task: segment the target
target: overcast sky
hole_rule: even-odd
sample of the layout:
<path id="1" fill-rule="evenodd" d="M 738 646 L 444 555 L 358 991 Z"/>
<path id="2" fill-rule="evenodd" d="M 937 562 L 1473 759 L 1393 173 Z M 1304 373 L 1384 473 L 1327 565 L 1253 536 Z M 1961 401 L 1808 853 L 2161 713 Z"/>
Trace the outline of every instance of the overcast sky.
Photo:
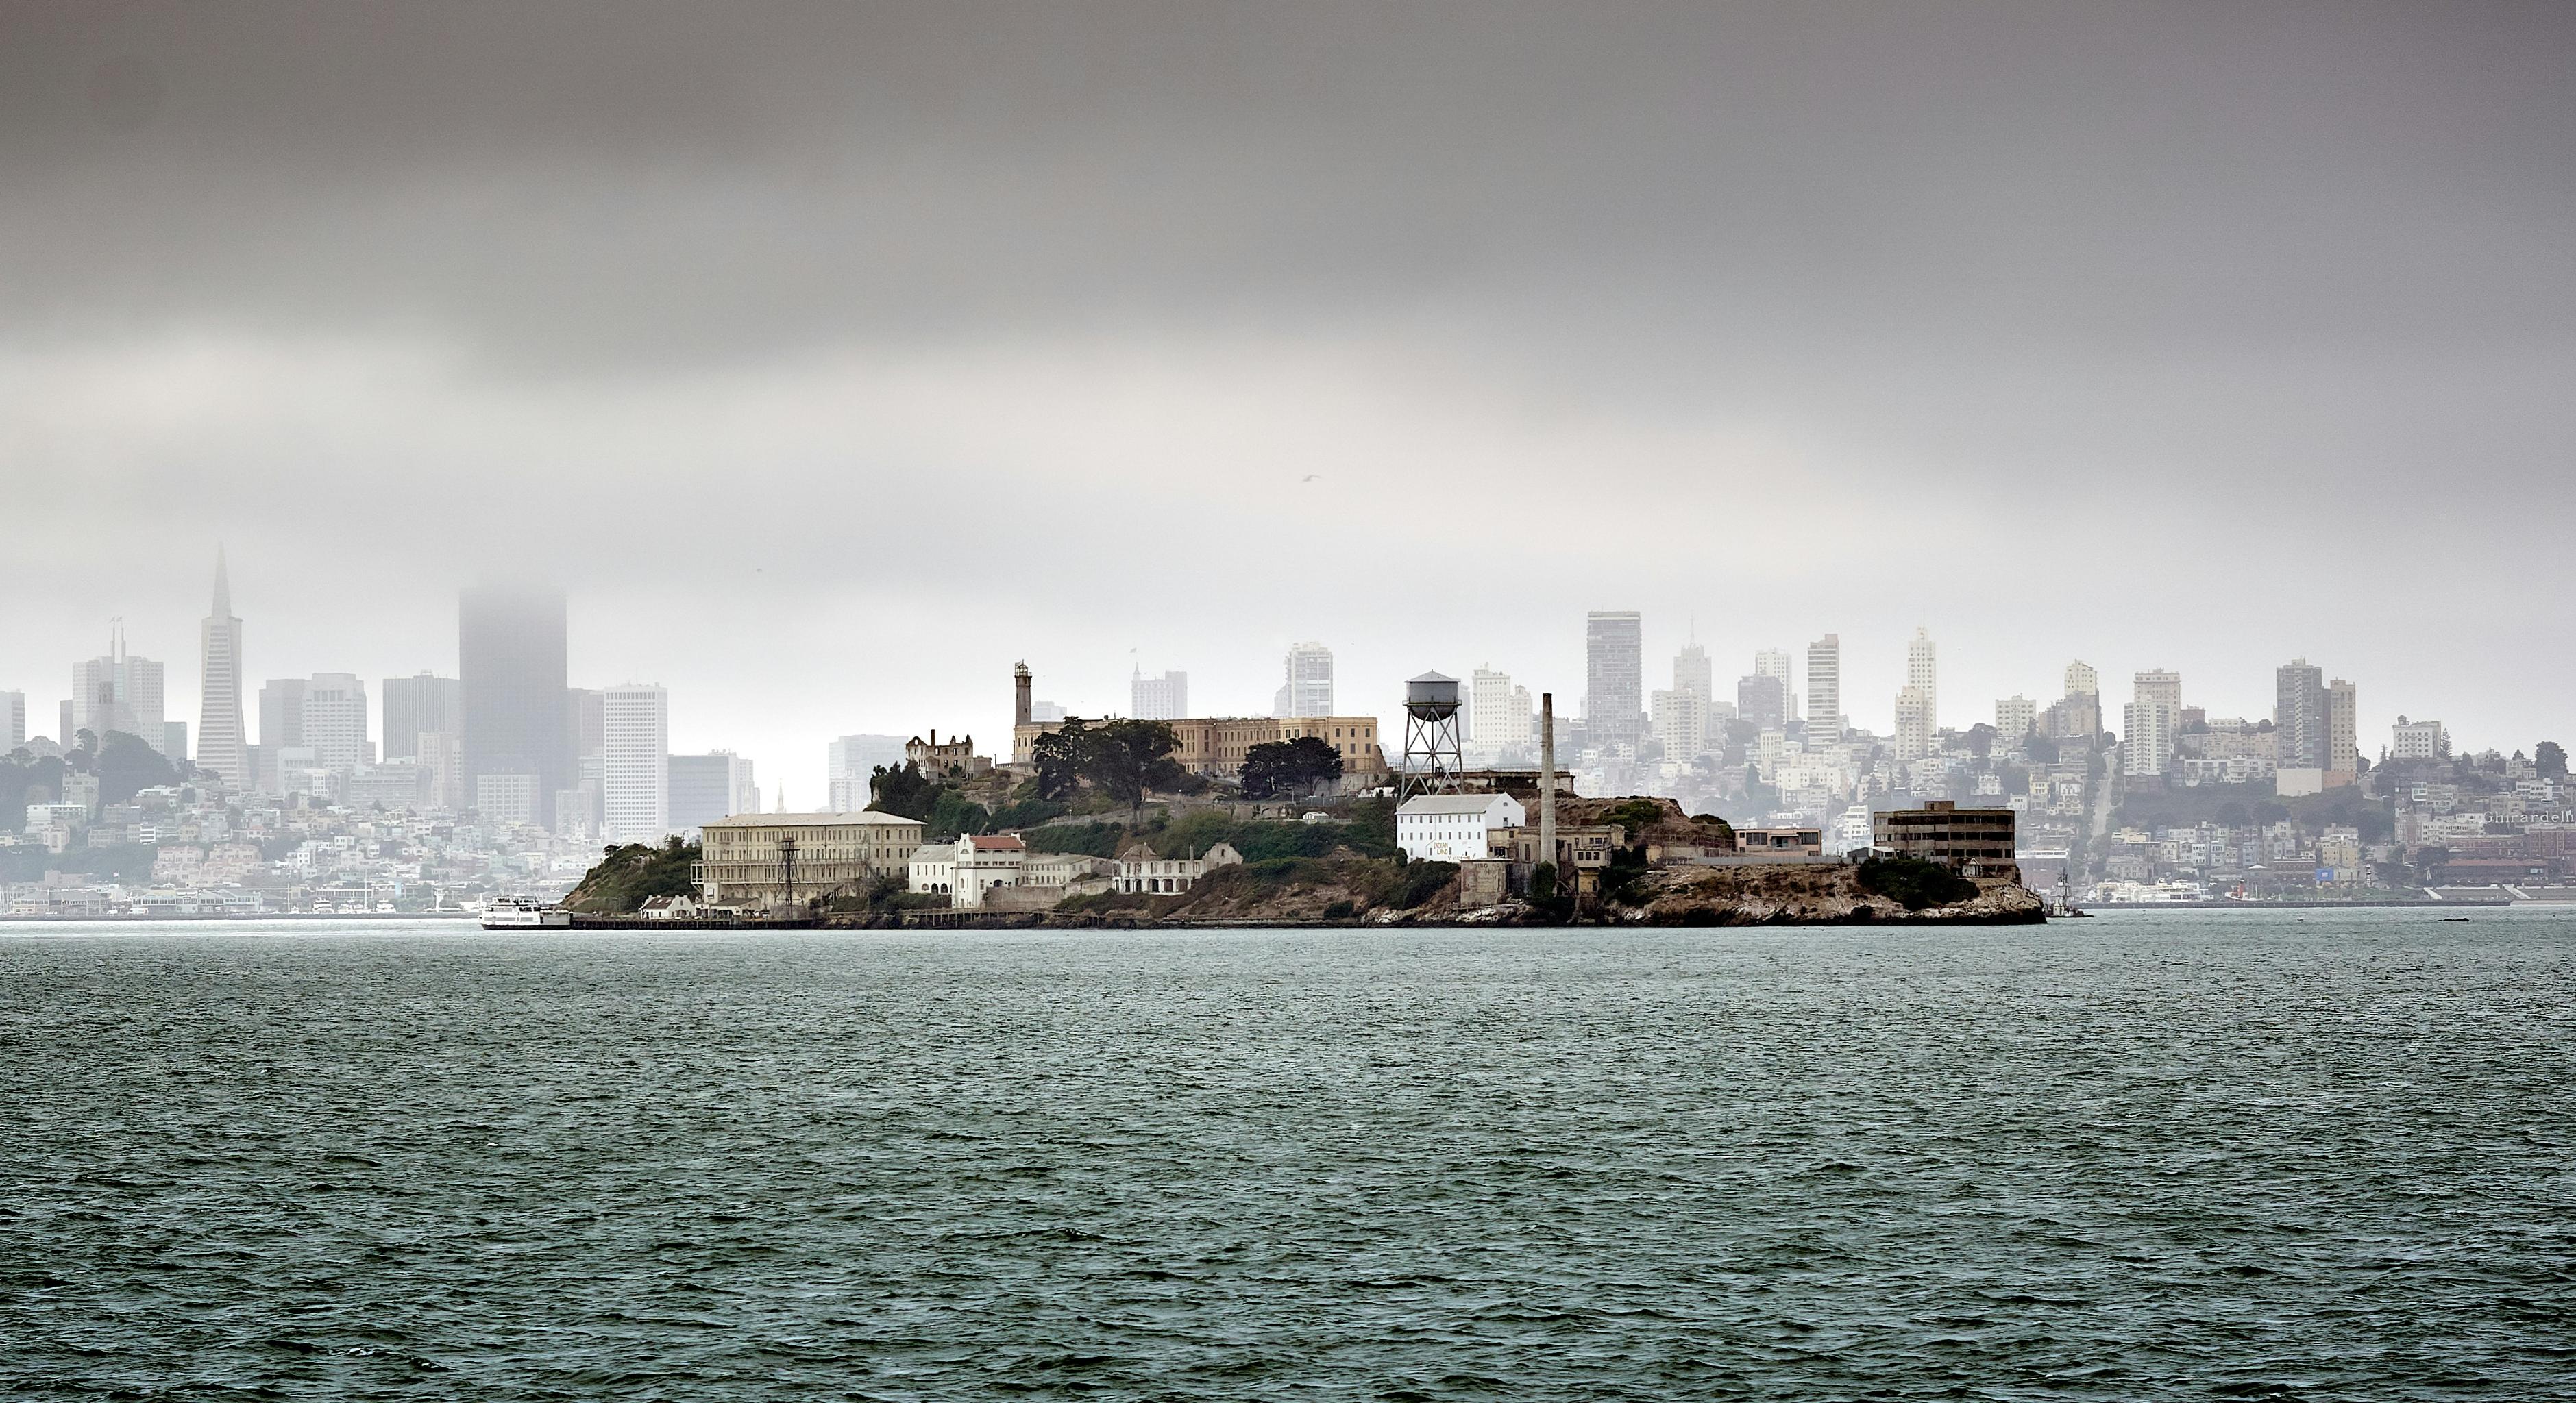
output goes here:
<path id="1" fill-rule="evenodd" d="M 37 731 L 120 615 L 135 649 L 169 664 L 171 716 L 196 722 L 197 629 L 218 541 L 229 549 L 252 677 L 455 669 L 455 591 L 487 571 L 555 573 L 571 590 L 575 682 L 660 681 L 672 689 L 674 748 L 736 747 L 810 803 L 835 733 L 1006 730 L 1013 661 L 1077 713 L 1125 709 L 1129 664 L 1188 670 L 1198 711 L 1266 712 L 1286 645 L 1314 637 L 1338 652 L 1344 710 L 1391 713 L 1403 675 L 1493 665 L 1577 705 L 1585 609 L 1643 609 L 1653 687 L 1693 624 L 1731 679 L 1757 649 L 1841 633 L 1853 721 L 1885 731 L 1915 625 L 1941 644 L 1943 722 L 1989 720 L 1996 695 L 2055 696 L 2068 657 L 2094 662 L 2115 709 L 2135 669 L 2172 666 L 2212 714 L 2269 714 L 2273 666 L 2297 654 L 2359 684 L 2367 750 L 2401 710 L 2511 750 L 2566 729 L 2576 344 L 2576 5 L 2034 5 L 967 4 L 910 5 L 0 5 L 0 687 L 27 690 Z"/>

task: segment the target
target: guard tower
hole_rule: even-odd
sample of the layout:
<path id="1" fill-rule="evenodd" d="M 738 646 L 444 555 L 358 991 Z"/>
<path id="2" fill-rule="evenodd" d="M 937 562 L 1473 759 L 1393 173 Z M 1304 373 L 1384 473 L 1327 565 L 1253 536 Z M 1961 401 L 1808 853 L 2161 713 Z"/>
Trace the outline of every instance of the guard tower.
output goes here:
<path id="1" fill-rule="evenodd" d="M 1399 800 L 1420 794 L 1458 792 L 1464 767 L 1458 680 L 1428 671 L 1407 682 L 1405 747 L 1400 775 Z"/>

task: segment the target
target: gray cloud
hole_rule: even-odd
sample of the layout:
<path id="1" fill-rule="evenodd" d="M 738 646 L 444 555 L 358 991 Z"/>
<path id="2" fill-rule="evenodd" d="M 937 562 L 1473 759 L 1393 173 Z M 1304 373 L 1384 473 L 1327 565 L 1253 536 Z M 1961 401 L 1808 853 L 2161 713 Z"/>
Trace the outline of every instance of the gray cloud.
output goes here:
<path id="1" fill-rule="evenodd" d="M 725 668 L 657 657 L 617 601 L 779 619 L 763 589 L 797 590 L 868 639 L 914 638 L 909 612 L 967 598 L 1016 603 L 1111 689 L 1129 641 L 1161 636 L 1169 665 L 1262 669 L 1273 643 L 1324 633 L 1391 677 L 1443 647 L 1561 673 L 1586 604 L 1709 614 L 1724 646 L 1902 630 L 1929 610 L 1957 632 L 1950 656 L 1996 690 L 2038 689 L 2065 652 L 2135 653 L 2256 693 L 2275 654 L 2341 651 L 2393 710 L 2448 705 L 2515 733 L 2545 724 L 2559 666 L 2477 687 L 2574 580 L 2550 557 L 2475 618 L 2378 564 L 2411 542 L 2435 570 L 2564 495 L 2576 375 L 2574 14 L 2562 6 L 973 6 L 0 6 L 0 471 L 32 543 L 0 585 L 44 612 L 0 666 L 40 695 L 99 613 L 188 612 L 211 536 L 229 534 L 246 591 L 266 561 L 370 572 L 380 589 L 286 602 L 263 625 L 298 653 L 343 650 L 360 600 L 434 627 L 455 582 L 495 557 L 555 559 L 631 653 L 598 660 L 725 696 Z M 1473 568 L 1502 550 L 1516 573 L 1608 580 L 1545 640 L 1460 590 L 1428 631 L 1385 618 L 1388 552 Z M 853 673 L 792 726 L 899 725 L 873 709 L 998 707 L 980 650 L 932 650 L 903 683 Z M 1906 570 L 1957 556 L 2063 560 L 2064 578 L 2017 571 L 2008 598 L 1905 598 Z M 177 562 L 122 602 L 57 587 L 111 536 Z M 751 622 L 735 647 L 770 654 L 798 640 L 792 623 Z M 636 537 L 682 525 L 704 534 L 685 551 L 636 552 Z M 2430 678 L 2429 632 L 2479 640 Z M 1333 489 L 1283 501 L 1279 486 L 1320 462 Z M 849 584 L 856 560 L 905 582 L 888 597 Z M 1277 553 L 1297 587 L 1246 566 L 1247 542 Z M 1784 601 L 1772 617 L 1728 617 L 1757 589 Z"/>

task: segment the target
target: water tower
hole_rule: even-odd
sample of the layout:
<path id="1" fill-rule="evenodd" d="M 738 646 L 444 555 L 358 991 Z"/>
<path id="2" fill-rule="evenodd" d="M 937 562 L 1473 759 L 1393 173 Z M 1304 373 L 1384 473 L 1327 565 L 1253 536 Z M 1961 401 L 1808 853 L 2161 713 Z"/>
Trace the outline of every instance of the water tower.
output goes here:
<path id="1" fill-rule="evenodd" d="M 1399 799 L 1419 794 L 1458 792 L 1464 767 L 1460 719 L 1460 683 L 1455 679 L 1431 671 L 1407 682 L 1405 745 L 1400 776 Z"/>

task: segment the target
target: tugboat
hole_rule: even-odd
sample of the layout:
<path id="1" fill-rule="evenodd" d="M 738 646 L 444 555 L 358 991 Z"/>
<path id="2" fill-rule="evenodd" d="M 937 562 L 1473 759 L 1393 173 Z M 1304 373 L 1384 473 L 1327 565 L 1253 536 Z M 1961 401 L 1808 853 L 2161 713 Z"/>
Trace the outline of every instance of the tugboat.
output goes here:
<path id="1" fill-rule="evenodd" d="M 488 898 L 484 904 L 481 922 L 482 929 L 566 928 L 570 926 L 570 913 L 559 907 L 548 906 L 531 897 L 502 895 Z"/>
<path id="2" fill-rule="evenodd" d="M 2084 917 L 2088 914 L 2076 908 L 2071 899 L 2071 887 L 2067 874 L 2061 872 L 2046 914 L 2051 918 L 2060 919 Z"/>

